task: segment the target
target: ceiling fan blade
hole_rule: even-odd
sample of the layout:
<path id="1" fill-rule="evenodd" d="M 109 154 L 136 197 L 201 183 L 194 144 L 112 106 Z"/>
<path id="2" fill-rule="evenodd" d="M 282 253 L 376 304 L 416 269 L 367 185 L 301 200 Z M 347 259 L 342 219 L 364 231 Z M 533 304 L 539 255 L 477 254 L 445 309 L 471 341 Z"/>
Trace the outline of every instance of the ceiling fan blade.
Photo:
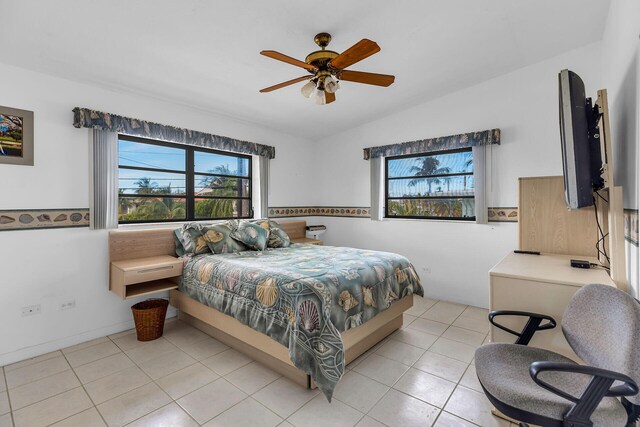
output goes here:
<path id="1" fill-rule="evenodd" d="M 316 70 L 317 68 L 316 66 L 296 59 L 275 51 L 269 50 L 265 50 L 260 52 L 262 55 L 281 61 L 288 63 L 292 65 L 312 70 Z"/>
<path id="2" fill-rule="evenodd" d="M 373 41 L 367 39 L 363 39 L 339 55 L 329 62 L 329 65 L 335 68 L 343 69 L 360 61 L 380 51 L 380 47 Z"/>
<path id="3" fill-rule="evenodd" d="M 325 91 L 325 104 L 328 104 L 335 101 L 336 99 L 335 93 L 330 93 Z"/>
<path id="4" fill-rule="evenodd" d="M 338 78 L 341 80 L 354 82 L 366 84 L 382 86 L 387 87 L 391 85 L 395 80 L 395 76 L 390 75 L 362 72 L 357 71 L 343 70 L 337 74 Z"/>
<path id="5" fill-rule="evenodd" d="M 276 85 L 265 88 L 260 90 L 261 93 L 264 93 L 276 90 L 293 84 L 313 78 L 313 77 L 314 76 L 310 75 L 309 76 L 305 76 L 290 80 Z"/>

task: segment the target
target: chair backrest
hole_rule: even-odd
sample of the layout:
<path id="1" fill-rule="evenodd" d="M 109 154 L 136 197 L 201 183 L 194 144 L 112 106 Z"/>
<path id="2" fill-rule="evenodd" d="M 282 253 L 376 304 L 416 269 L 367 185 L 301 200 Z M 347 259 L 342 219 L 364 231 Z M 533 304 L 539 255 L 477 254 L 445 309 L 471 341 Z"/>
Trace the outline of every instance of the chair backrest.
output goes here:
<path id="1" fill-rule="evenodd" d="M 562 322 L 562 330 L 568 342 L 577 355 L 589 365 L 622 373 L 632 378 L 636 383 L 640 384 L 640 303 L 629 295 L 611 286 L 593 284 L 585 286 L 576 293 L 566 308 Z M 640 394 L 626 398 L 634 404 L 640 404 Z"/>

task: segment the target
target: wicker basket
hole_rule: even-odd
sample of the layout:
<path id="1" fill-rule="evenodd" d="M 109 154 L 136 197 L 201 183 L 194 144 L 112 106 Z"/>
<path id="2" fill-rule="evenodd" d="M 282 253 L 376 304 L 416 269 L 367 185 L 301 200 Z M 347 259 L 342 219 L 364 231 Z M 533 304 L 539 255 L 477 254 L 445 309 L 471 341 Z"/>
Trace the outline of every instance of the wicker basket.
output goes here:
<path id="1" fill-rule="evenodd" d="M 131 307 L 134 319 L 138 341 L 150 341 L 162 337 L 165 319 L 168 304 L 168 300 L 164 299 L 149 299 L 136 304 Z"/>

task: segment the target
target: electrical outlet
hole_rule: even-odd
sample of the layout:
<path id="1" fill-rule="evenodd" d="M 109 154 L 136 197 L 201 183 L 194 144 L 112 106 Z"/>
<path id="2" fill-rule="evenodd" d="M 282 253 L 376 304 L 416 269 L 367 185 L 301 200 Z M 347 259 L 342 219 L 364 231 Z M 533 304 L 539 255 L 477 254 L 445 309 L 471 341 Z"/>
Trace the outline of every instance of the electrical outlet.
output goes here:
<path id="1" fill-rule="evenodd" d="M 422 270 L 424 273 L 429 274 L 431 273 L 431 268 L 429 267 L 423 267 Z"/>
<path id="2" fill-rule="evenodd" d="M 42 305 L 38 304 L 36 305 L 24 307 L 21 309 L 22 313 L 22 317 L 23 317 L 40 314 L 41 312 L 41 306 Z"/>
<path id="3" fill-rule="evenodd" d="M 65 310 L 72 309 L 76 307 L 76 301 L 74 300 L 67 300 L 69 301 L 61 302 L 59 305 L 59 309 L 60 311 Z"/>

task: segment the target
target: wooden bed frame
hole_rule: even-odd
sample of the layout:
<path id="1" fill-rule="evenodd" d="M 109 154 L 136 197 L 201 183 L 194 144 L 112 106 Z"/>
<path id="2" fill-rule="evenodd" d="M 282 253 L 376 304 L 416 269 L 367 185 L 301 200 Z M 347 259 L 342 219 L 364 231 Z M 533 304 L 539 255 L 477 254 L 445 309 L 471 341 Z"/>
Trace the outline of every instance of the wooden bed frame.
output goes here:
<path id="1" fill-rule="evenodd" d="M 294 366 L 289 357 L 288 348 L 267 336 L 250 328 L 232 317 L 224 314 L 193 299 L 178 290 L 171 290 L 170 295 L 170 304 L 179 310 L 178 318 L 188 323 L 304 387 L 315 388 L 315 383 L 308 375 Z M 349 363 L 402 326 L 404 312 L 412 307 L 413 299 L 412 295 L 397 301 L 389 308 L 362 325 L 341 333 L 345 352 L 345 364 Z M 175 247 L 173 233 L 174 227 L 148 230 L 111 231 L 109 235 L 109 246 L 110 262 L 163 255 L 175 255 Z M 292 237 L 305 238 L 306 221 L 281 221 L 280 225 Z"/>

